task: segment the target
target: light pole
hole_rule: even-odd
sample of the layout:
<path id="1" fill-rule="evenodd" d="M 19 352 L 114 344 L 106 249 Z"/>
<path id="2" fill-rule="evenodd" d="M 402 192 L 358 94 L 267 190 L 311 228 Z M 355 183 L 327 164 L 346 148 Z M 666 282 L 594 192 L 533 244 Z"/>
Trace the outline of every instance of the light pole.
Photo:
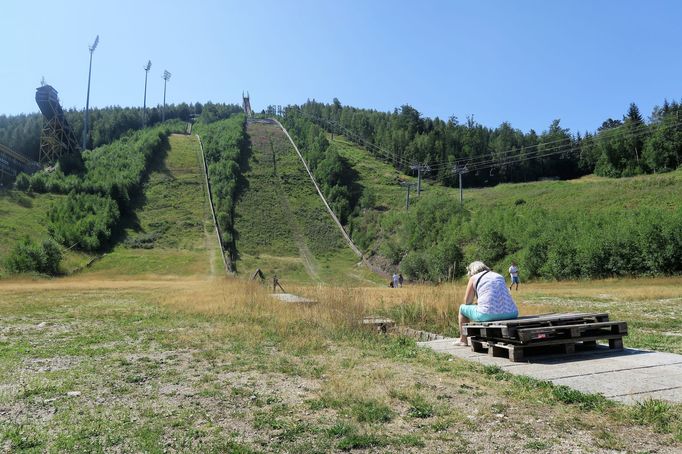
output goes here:
<path id="1" fill-rule="evenodd" d="M 169 79 L 170 79 L 171 75 L 170 71 L 164 70 L 163 78 L 164 80 L 164 94 L 163 107 L 162 118 L 162 122 L 165 121 L 166 98 L 166 84 Z"/>
<path id="2" fill-rule="evenodd" d="M 92 56 L 98 44 L 99 40 L 98 34 L 93 44 L 89 46 L 90 56 L 88 83 L 86 102 L 86 107 L 84 117 L 83 145 L 83 150 L 87 149 L 87 145 L 89 134 L 88 128 L 89 112 L 89 104 L 90 84 L 91 76 Z"/>
<path id="3" fill-rule="evenodd" d="M 150 59 L 145 67 L 144 65 L 145 75 L 144 97 L 143 106 L 143 127 L 147 126 L 146 125 L 146 101 L 147 81 L 148 73 L 150 69 L 152 64 Z"/>

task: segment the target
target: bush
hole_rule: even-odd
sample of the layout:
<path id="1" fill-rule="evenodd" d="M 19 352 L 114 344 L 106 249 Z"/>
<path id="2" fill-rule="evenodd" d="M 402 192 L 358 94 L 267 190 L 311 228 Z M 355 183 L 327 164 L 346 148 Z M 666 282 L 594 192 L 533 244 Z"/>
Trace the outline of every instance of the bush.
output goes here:
<path id="1" fill-rule="evenodd" d="M 401 271 L 409 278 L 413 280 L 428 280 L 430 276 L 429 273 L 429 265 L 426 256 L 422 253 L 414 251 L 410 251 L 403 259 L 400 265 Z"/>
<path id="2" fill-rule="evenodd" d="M 29 189 L 30 185 L 30 179 L 29 177 L 26 173 L 22 172 L 16 177 L 15 182 L 15 188 L 18 190 L 22 191 L 26 191 Z"/>
<path id="3" fill-rule="evenodd" d="M 80 249 L 91 251 L 97 250 L 108 244 L 114 228 L 118 222 L 120 215 L 117 205 L 111 198 L 99 195 L 70 193 L 66 198 L 52 206 L 48 214 L 49 222 L 48 231 L 57 241 L 68 247 L 75 245 Z"/>
<path id="4" fill-rule="evenodd" d="M 34 272 L 51 275 L 57 275 L 59 272 L 59 267 L 62 257 L 61 251 L 56 243 L 51 240 L 45 240 L 39 245 L 34 242 L 28 237 L 16 244 L 6 261 L 7 270 L 14 273 Z"/>

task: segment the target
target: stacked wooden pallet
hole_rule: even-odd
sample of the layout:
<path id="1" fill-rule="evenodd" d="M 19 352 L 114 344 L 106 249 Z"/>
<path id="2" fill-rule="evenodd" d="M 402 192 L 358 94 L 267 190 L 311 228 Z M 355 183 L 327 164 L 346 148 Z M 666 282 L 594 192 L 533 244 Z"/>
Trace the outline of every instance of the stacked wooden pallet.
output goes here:
<path id="1" fill-rule="evenodd" d="M 506 357 L 513 361 L 519 361 L 530 355 L 559 353 L 564 354 L 574 353 L 577 348 L 595 348 L 598 340 L 608 340 L 610 349 L 623 349 L 622 339 L 627 333 L 627 322 L 610 321 L 607 313 L 566 313 L 564 314 L 550 314 L 522 317 L 510 320 L 468 323 L 464 327 L 464 333 L 468 338 L 469 344 L 474 352 L 486 352 L 492 356 Z"/>

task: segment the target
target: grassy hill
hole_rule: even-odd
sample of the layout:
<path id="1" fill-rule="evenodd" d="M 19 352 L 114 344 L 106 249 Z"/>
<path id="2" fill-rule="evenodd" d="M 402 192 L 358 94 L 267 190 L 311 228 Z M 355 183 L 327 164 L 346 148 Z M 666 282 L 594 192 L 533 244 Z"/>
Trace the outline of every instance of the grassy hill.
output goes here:
<path id="1" fill-rule="evenodd" d="M 359 174 L 359 182 L 375 199 L 374 209 L 366 210 L 352 220 L 353 239 L 369 253 L 382 257 L 388 266 L 399 266 L 417 277 L 435 279 L 448 275 L 448 264 L 457 268 L 462 275 L 464 264 L 474 259 L 482 258 L 499 269 L 507 269 L 510 260 L 526 262 L 525 277 L 544 277 L 553 279 L 607 277 L 613 275 L 655 275 L 681 272 L 677 266 L 682 248 L 674 233 L 682 221 L 682 205 L 678 202 L 682 189 L 682 170 L 663 174 L 614 179 L 591 176 L 569 181 L 544 181 L 516 184 L 503 184 L 489 188 L 467 188 L 465 174 L 464 207 L 460 208 L 458 189 L 444 187 L 428 180 L 423 181 L 421 197 L 412 192 L 410 211 L 405 211 L 405 190 L 398 184 L 400 180 L 415 181 L 338 135 L 330 141 L 340 155 L 347 159 Z"/>
<path id="2" fill-rule="evenodd" d="M 329 216 L 292 146 L 276 124 L 253 122 L 247 126 L 251 144 L 251 156 L 244 166 L 244 176 L 248 183 L 241 195 L 236 207 L 237 249 L 240 257 L 236 267 L 242 274 L 249 275 L 259 268 L 269 276 L 276 274 L 286 282 L 342 283 L 346 284 L 376 282 L 377 278 L 361 266 L 357 266 L 359 259 L 344 242 L 341 234 Z"/>
<path id="3" fill-rule="evenodd" d="M 61 195 L 26 193 L 14 190 L 1 190 L 0 196 L 0 278 L 6 276 L 5 261 L 15 244 L 20 240 L 27 236 L 33 240 L 39 242 L 49 237 L 47 229 L 47 213 L 52 204 L 66 196 Z M 64 256 L 61 267 L 64 272 L 69 272 L 85 264 L 90 259 L 91 255 L 63 248 Z"/>
<path id="4" fill-rule="evenodd" d="M 145 185 L 134 216 L 128 219 L 122 241 L 86 272 L 105 275 L 111 273 L 124 275 L 159 274 L 183 275 L 206 274 L 221 274 L 223 266 L 209 211 L 201 165 L 199 143 L 195 136 L 171 135 L 169 139 L 170 148 L 167 154 L 158 158 L 152 165 L 152 171 Z"/>
<path id="5" fill-rule="evenodd" d="M 679 196 L 682 191 L 682 169 L 674 172 L 615 179 L 591 175 L 576 180 L 560 181 L 542 181 L 525 183 L 503 184 L 487 188 L 467 188 L 465 174 L 464 202 L 466 207 L 474 211 L 514 206 L 517 200 L 522 200 L 536 207 L 559 211 L 586 211 L 595 212 L 610 209 L 632 209 L 642 207 L 654 207 L 662 209 L 674 209 L 680 207 Z M 378 209 L 405 209 L 405 190 L 397 184 L 400 180 L 416 182 L 416 178 L 403 175 L 391 165 L 379 160 L 361 148 L 341 136 L 335 135 L 331 141 L 341 155 L 348 159 L 360 176 L 360 183 L 375 193 Z M 420 200 L 432 198 L 436 196 L 446 196 L 459 204 L 459 189 L 446 187 L 425 178 L 422 183 L 422 197 L 418 198 L 413 190 L 411 194 L 411 204 L 418 204 Z"/>

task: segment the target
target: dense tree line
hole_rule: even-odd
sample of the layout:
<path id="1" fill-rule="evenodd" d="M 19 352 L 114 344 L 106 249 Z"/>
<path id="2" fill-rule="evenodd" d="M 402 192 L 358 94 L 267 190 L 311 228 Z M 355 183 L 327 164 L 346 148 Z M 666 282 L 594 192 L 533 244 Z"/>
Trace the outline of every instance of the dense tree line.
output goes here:
<path id="1" fill-rule="evenodd" d="M 469 162 L 473 171 L 465 175 L 465 185 L 473 186 L 492 185 L 503 182 L 519 182 L 550 178 L 569 179 L 592 173 L 605 176 L 616 177 L 671 170 L 678 167 L 682 158 L 682 107 L 678 102 L 668 103 L 654 109 L 649 122 L 644 120 L 635 104 L 631 104 L 622 120 L 607 119 L 594 133 L 573 134 L 556 119 L 540 134 L 532 130 L 526 134 L 505 122 L 496 128 L 484 127 L 469 117 L 462 125 L 455 116 L 446 120 L 425 118 L 413 107 L 406 105 L 389 113 L 344 106 L 336 98 L 331 105 L 310 101 L 300 106 L 289 106 L 285 111 L 285 118 L 303 116 L 330 132 L 344 135 L 365 147 L 378 158 L 389 161 L 398 169 L 409 172 L 412 164 L 431 165 L 431 176 L 448 185 L 455 185 L 456 177 L 452 170 L 454 166 Z"/>
<path id="2" fill-rule="evenodd" d="M 357 173 L 347 161 L 335 149 L 327 139 L 325 131 L 309 118 L 291 110 L 284 120 L 285 126 L 303 154 L 330 206 L 342 224 L 347 224 L 352 214 L 362 207 L 362 203 L 367 201 L 362 198 L 363 188 L 357 183 L 358 177 Z"/>
<path id="3" fill-rule="evenodd" d="M 237 257 L 235 224 L 235 207 L 240 190 L 244 185 L 242 170 L 244 160 L 248 158 L 249 141 L 246 132 L 246 119 L 244 115 L 234 115 L 230 116 L 224 112 L 230 118 L 207 124 L 203 123 L 211 121 L 208 117 L 202 120 L 195 130 L 201 137 L 207 164 L 214 206 L 222 237 L 223 245 L 233 264 Z"/>
<path id="4" fill-rule="evenodd" d="M 90 109 L 90 141 L 87 148 L 93 149 L 113 142 L 131 131 L 143 129 L 142 108 L 136 108 L 112 106 L 112 107 Z M 39 157 L 40 135 L 43 125 L 43 116 L 39 113 L 8 116 L 0 114 L 0 143 L 32 159 L 37 161 Z M 240 106 L 229 104 L 217 104 L 209 102 L 205 104 L 197 103 L 191 104 L 183 103 L 166 105 L 165 120 L 176 119 L 187 122 L 197 115 L 200 121 L 209 122 L 228 117 L 242 110 Z M 83 110 L 69 109 L 65 111 L 65 116 L 80 144 L 83 131 Z M 147 126 L 153 126 L 161 123 L 162 113 L 163 108 L 158 106 L 147 109 Z"/>

